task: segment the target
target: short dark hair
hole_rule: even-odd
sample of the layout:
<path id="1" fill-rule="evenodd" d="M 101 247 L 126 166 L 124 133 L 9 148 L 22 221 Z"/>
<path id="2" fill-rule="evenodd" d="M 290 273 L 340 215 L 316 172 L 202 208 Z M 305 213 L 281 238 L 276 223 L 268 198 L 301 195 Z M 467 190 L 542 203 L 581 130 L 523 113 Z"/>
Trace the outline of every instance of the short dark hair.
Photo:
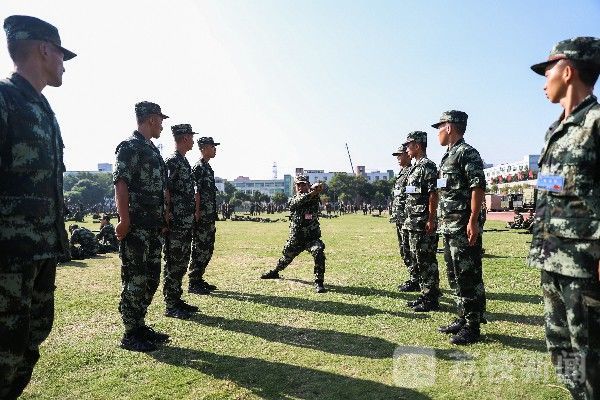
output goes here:
<path id="1" fill-rule="evenodd" d="M 465 135 L 463 134 L 467 131 L 466 130 L 467 125 L 463 123 L 452 123 L 452 124 L 455 128 L 456 132 L 461 135 Z"/>
<path id="2" fill-rule="evenodd" d="M 578 71 L 578 75 L 580 79 L 585 85 L 589 87 L 593 87 L 597 81 L 600 73 L 600 66 L 590 63 L 584 61 L 574 60 L 570 60 L 574 68 Z"/>
<path id="3" fill-rule="evenodd" d="M 144 123 L 149 120 L 152 116 L 152 114 L 148 114 L 146 115 L 140 116 L 136 116 L 136 118 L 138 125 Z"/>
<path id="4" fill-rule="evenodd" d="M 32 40 L 14 40 L 8 42 L 8 50 L 10 58 L 16 63 L 22 62 L 26 60 L 34 45 L 38 43 L 38 41 Z"/>

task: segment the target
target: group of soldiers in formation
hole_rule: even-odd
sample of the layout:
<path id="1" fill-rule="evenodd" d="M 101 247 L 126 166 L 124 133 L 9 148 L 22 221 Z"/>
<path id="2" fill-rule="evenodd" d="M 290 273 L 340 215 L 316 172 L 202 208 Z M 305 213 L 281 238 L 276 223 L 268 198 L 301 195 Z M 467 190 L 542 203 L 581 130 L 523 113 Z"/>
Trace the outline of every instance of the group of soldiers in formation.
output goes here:
<path id="1" fill-rule="evenodd" d="M 46 86 L 61 87 L 65 62 L 77 55 L 62 46 L 57 27 L 35 17 L 14 15 L 4 19 L 9 54 L 15 65 L 14 74 L 0 82 L 0 399 L 17 399 L 27 385 L 39 356 L 39 346 L 50 334 L 54 317 L 54 294 L 57 260 L 70 251 L 64 220 L 63 177 L 63 142 L 56 116 L 42 92 Z M 560 104 L 564 112 L 548 130 L 539 163 L 538 195 L 529 263 L 541 270 L 547 345 L 557 372 L 575 399 L 599 399 L 600 337 L 600 106 L 592 92 L 600 71 L 600 38 L 580 37 L 559 42 L 551 51 L 548 59 L 530 68 L 547 79 L 544 89 L 549 101 Z M 199 309 L 182 301 L 181 283 L 189 262 L 189 293 L 205 294 L 216 288 L 202 279 L 214 247 L 216 211 L 214 174 L 208 161 L 215 156 L 218 143 L 206 136 L 197 141 L 202 157 L 192 170 L 184 155 L 194 147 L 192 126 L 185 124 L 171 126 L 177 150 L 164 161 L 151 140 L 160 137 L 165 116 L 156 103 L 140 102 L 135 107 L 137 130 L 116 148 L 115 197 L 119 218 L 114 232 L 120 243 L 122 289 L 119 307 L 125 330 L 120 346 L 128 350 L 151 351 L 170 337 L 145 325 L 145 315 L 160 281 L 162 252 L 165 256 L 164 291 L 167 317 L 186 318 Z M 442 234 L 448 279 L 457 299 L 458 317 L 439 331 L 452 334 L 451 343 L 466 344 L 478 341 L 486 307 L 481 261 L 481 231 L 478 218 L 485 186 L 480 154 L 464 141 L 467 113 L 449 110 L 434 124 L 440 145 L 448 147 L 439 167 L 426 157 L 427 134 L 421 130 L 409 133 L 406 141 L 395 154 L 402 169 L 395 186 L 394 212 L 400 250 L 410 276 L 400 290 L 420 290 L 420 298 L 408 304 L 416 312 L 436 311 L 439 304 L 439 273 L 434 251 Z M 318 220 L 321 183 L 311 184 L 304 175 L 295 178 L 296 195 L 290 200 L 290 235 L 275 268 L 262 274 L 262 279 L 274 279 L 304 249 L 314 256 L 315 291 L 324 293 L 325 253 Z"/>

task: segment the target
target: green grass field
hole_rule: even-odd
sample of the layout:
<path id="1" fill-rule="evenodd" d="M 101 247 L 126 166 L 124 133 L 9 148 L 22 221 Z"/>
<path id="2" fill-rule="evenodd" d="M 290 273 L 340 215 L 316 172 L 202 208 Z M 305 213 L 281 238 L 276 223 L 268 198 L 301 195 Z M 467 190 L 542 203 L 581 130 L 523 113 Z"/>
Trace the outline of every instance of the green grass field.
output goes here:
<path id="1" fill-rule="evenodd" d="M 42 348 L 42 356 L 23 399 L 427 399 L 569 399 L 568 394 L 555 379 L 545 349 L 539 272 L 524 266 L 530 235 L 504 230 L 501 222 L 487 222 L 485 237 L 484 277 L 487 291 L 489 323 L 482 326 L 483 342 L 467 347 L 450 346 L 447 336 L 436 332 L 437 327 L 454 319 L 454 303 L 448 289 L 442 257 L 438 254 L 443 292 L 441 312 L 415 315 L 404 303 L 417 295 L 399 293 L 396 288 L 408 276 L 398 254 L 394 228 L 385 217 L 352 215 L 320 220 L 327 254 L 326 294 L 315 294 L 312 285 L 312 259 L 308 253 L 301 255 L 283 273 L 284 280 L 264 281 L 257 279 L 262 272 L 274 266 L 288 233 L 287 223 L 218 222 L 216 250 L 205 278 L 220 288 L 210 296 L 185 295 L 186 300 L 202 309 L 192 321 L 165 318 L 161 287 L 150 308 L 147 323 L 171 335 L 172 341 L 151 354 L 131 353 L 118 348 L 123 329 L 117 308 L 120 290 L 120 262 L 117 254 L 102 255 L 91 260 L 75 261 L 59 266 L 56 297 L 56 319 L 54 329 Z"/>

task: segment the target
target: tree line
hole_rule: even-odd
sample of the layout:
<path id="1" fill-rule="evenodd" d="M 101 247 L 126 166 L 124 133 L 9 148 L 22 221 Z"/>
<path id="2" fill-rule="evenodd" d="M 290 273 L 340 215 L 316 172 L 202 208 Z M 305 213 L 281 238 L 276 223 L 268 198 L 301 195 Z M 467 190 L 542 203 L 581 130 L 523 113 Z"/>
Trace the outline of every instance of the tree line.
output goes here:
<path id="1" fill-rule="evenodd" d="M 322 202 L 336 202 L 358 204 L 367 203 L 376 206 L 381 205 L 386 207 L 391 198 L 391 193 L 395 180 L 381 180 L 370 182 L 363 176 L 357 176 L 345 173 L 336 173 L 326 185 L 322 198 Z M 78 172 L 64 175 L 64 196 L 67 204 L 73 204 L 88 209 L 100 204 L 111 202 L 114 197 L 114 190 L 111 173 Z M 278 192 L 270 196 L 255 190 L 252 194 L 244 193 L 236 189 L 232 183 L 224 181 L 224 192 L 218 192 L 217 203 L 227 202 L 239 206 L 245 202 L 266 203 L 272 202 L 277 205 L 282 205 L 288 202 L 288 197 L 282 192 Z"/>

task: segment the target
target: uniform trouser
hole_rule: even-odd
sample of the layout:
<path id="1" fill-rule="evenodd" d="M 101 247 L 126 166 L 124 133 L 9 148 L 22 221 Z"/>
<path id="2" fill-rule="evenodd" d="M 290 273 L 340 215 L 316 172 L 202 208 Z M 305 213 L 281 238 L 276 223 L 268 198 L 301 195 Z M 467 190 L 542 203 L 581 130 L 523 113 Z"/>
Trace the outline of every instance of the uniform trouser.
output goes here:
<path id="1" fill-rule="evenodd" d="M 0 262 L 0 399 L 14 399 L 18 397 L 30 381 L 33 369 L 39 357 L 39 346 L 48 336 L 52 328 L 54 317 L 54 298 L 56 267 L 56 259 L 45 259 L 47 260 L 10 263 Z"/>
<path id="2" fill-rule="evenodd" d="M 213 255 L 216 231 L 215 222 L 210 222 L 208 223 L 198 223 L 194 226 L 193 235 L 192 254 L 189 269 L 189 281 L 190 285 L 196 284 L 202 281 L 206 268 L 210 261 Z"/>
<path id="3" fill-rule="evenodd" d="M 403 261 L 409 273 L 409 280 L 412 282 L 418 282 L 419 278 L 414 268 L 411 263 L 410 251 L 409 236 L 409 231 L 405 229 L 402 229 L 402 224 L 396 224 L 396 229 L 399 247 L 400 254 Z"/>
<path id="4" fill-rule="evenodd" d="M 159 285 L 160 278 L 162 241 L 159 229 L 148 229 L 133 227 L 121 242 L 119 251 L 122 263 L 121 269 L 122 289 L 119 308 L 126 332 L 145 326 L 144 320 L 148 308 Z"/>
<path id="5" fill-rule="evenodd" d="M 182 293 L 182 279 L 185 274 L 190 260 L 192 237 L 192 228 L 186 229 L 181 229 L 171 229 L 165 239 L 164 250 L 165 263 L 164 272 L 164 281 L 163 292 L 167 309 L 175 307 L 181 299 Z"/>
<path id="6" fill-rule="evenodd" d="M 281 271 L 287 267 L 302 251 L 306 251 L 310 252 L 314 260 L 314 274 L 315 282 L 324 283 L 325 263 L 326 258 L 324 253 L 325 245 L 319 238 L 313 239 L 302 239 L 290 237 L 284 246 L 282 253 L 282 257 L 278 260 L 276 268 L 277 271 Z"/>
<path id="7" fill-rule="evenodd" d="M 583 294 L 589 294 L 596 299 L 600 299 L 600 283 L 597 276 L 590 278 L 582 278 L 568 277 L 555 273 L 541 270 L 541 285 L 544 301 L 545 326 L 547 347 L 558 374 L 572 394 L 574 399 L 596 399 L 600 398 L 599 386 L 600 382 L 599 348 L 597 348 L 600 336 L 600 313 L 588 313 L 584 307 Z M 587 397 L 585 394 L 587 385 Z"/>
<path id="8" fill-rule="evenodd" d="M 439 271 L 436 256 L 438 240 L 438 234 L 426 234 L 425 232 L 409 230 L 410 263 L 413 267 L 415 272 L 418 277 L 423 297 L 433 300 L 437 300 L 440 294 L 439 287 Z"/>
<path id="9" fill-rule="evenodd" d="M 444 234 L 444 255 L 450 287 L 453 288 L 457 304 L 459 317 L 465 318 L 468 324 L 472 326 L 479 327 L 486 309 L 486 305 L 485 290 L 483 280 L 481 247 L 482 249 L 482 237 L 480 234 L 474 246 L 469 246 L 465 228 L 463 231 L 453 234 Z"/>
<path id="10" fill-rule="evenodd" d="M 444 248 L 444 259 L 446 267 L 446 273 L 448 281 L 449 286 L 454 292 L 456 289 L 456 280 L 450 248 L 450 246 L 446 245 L 446 235 L 443 235 L 442 239 Z"/>

